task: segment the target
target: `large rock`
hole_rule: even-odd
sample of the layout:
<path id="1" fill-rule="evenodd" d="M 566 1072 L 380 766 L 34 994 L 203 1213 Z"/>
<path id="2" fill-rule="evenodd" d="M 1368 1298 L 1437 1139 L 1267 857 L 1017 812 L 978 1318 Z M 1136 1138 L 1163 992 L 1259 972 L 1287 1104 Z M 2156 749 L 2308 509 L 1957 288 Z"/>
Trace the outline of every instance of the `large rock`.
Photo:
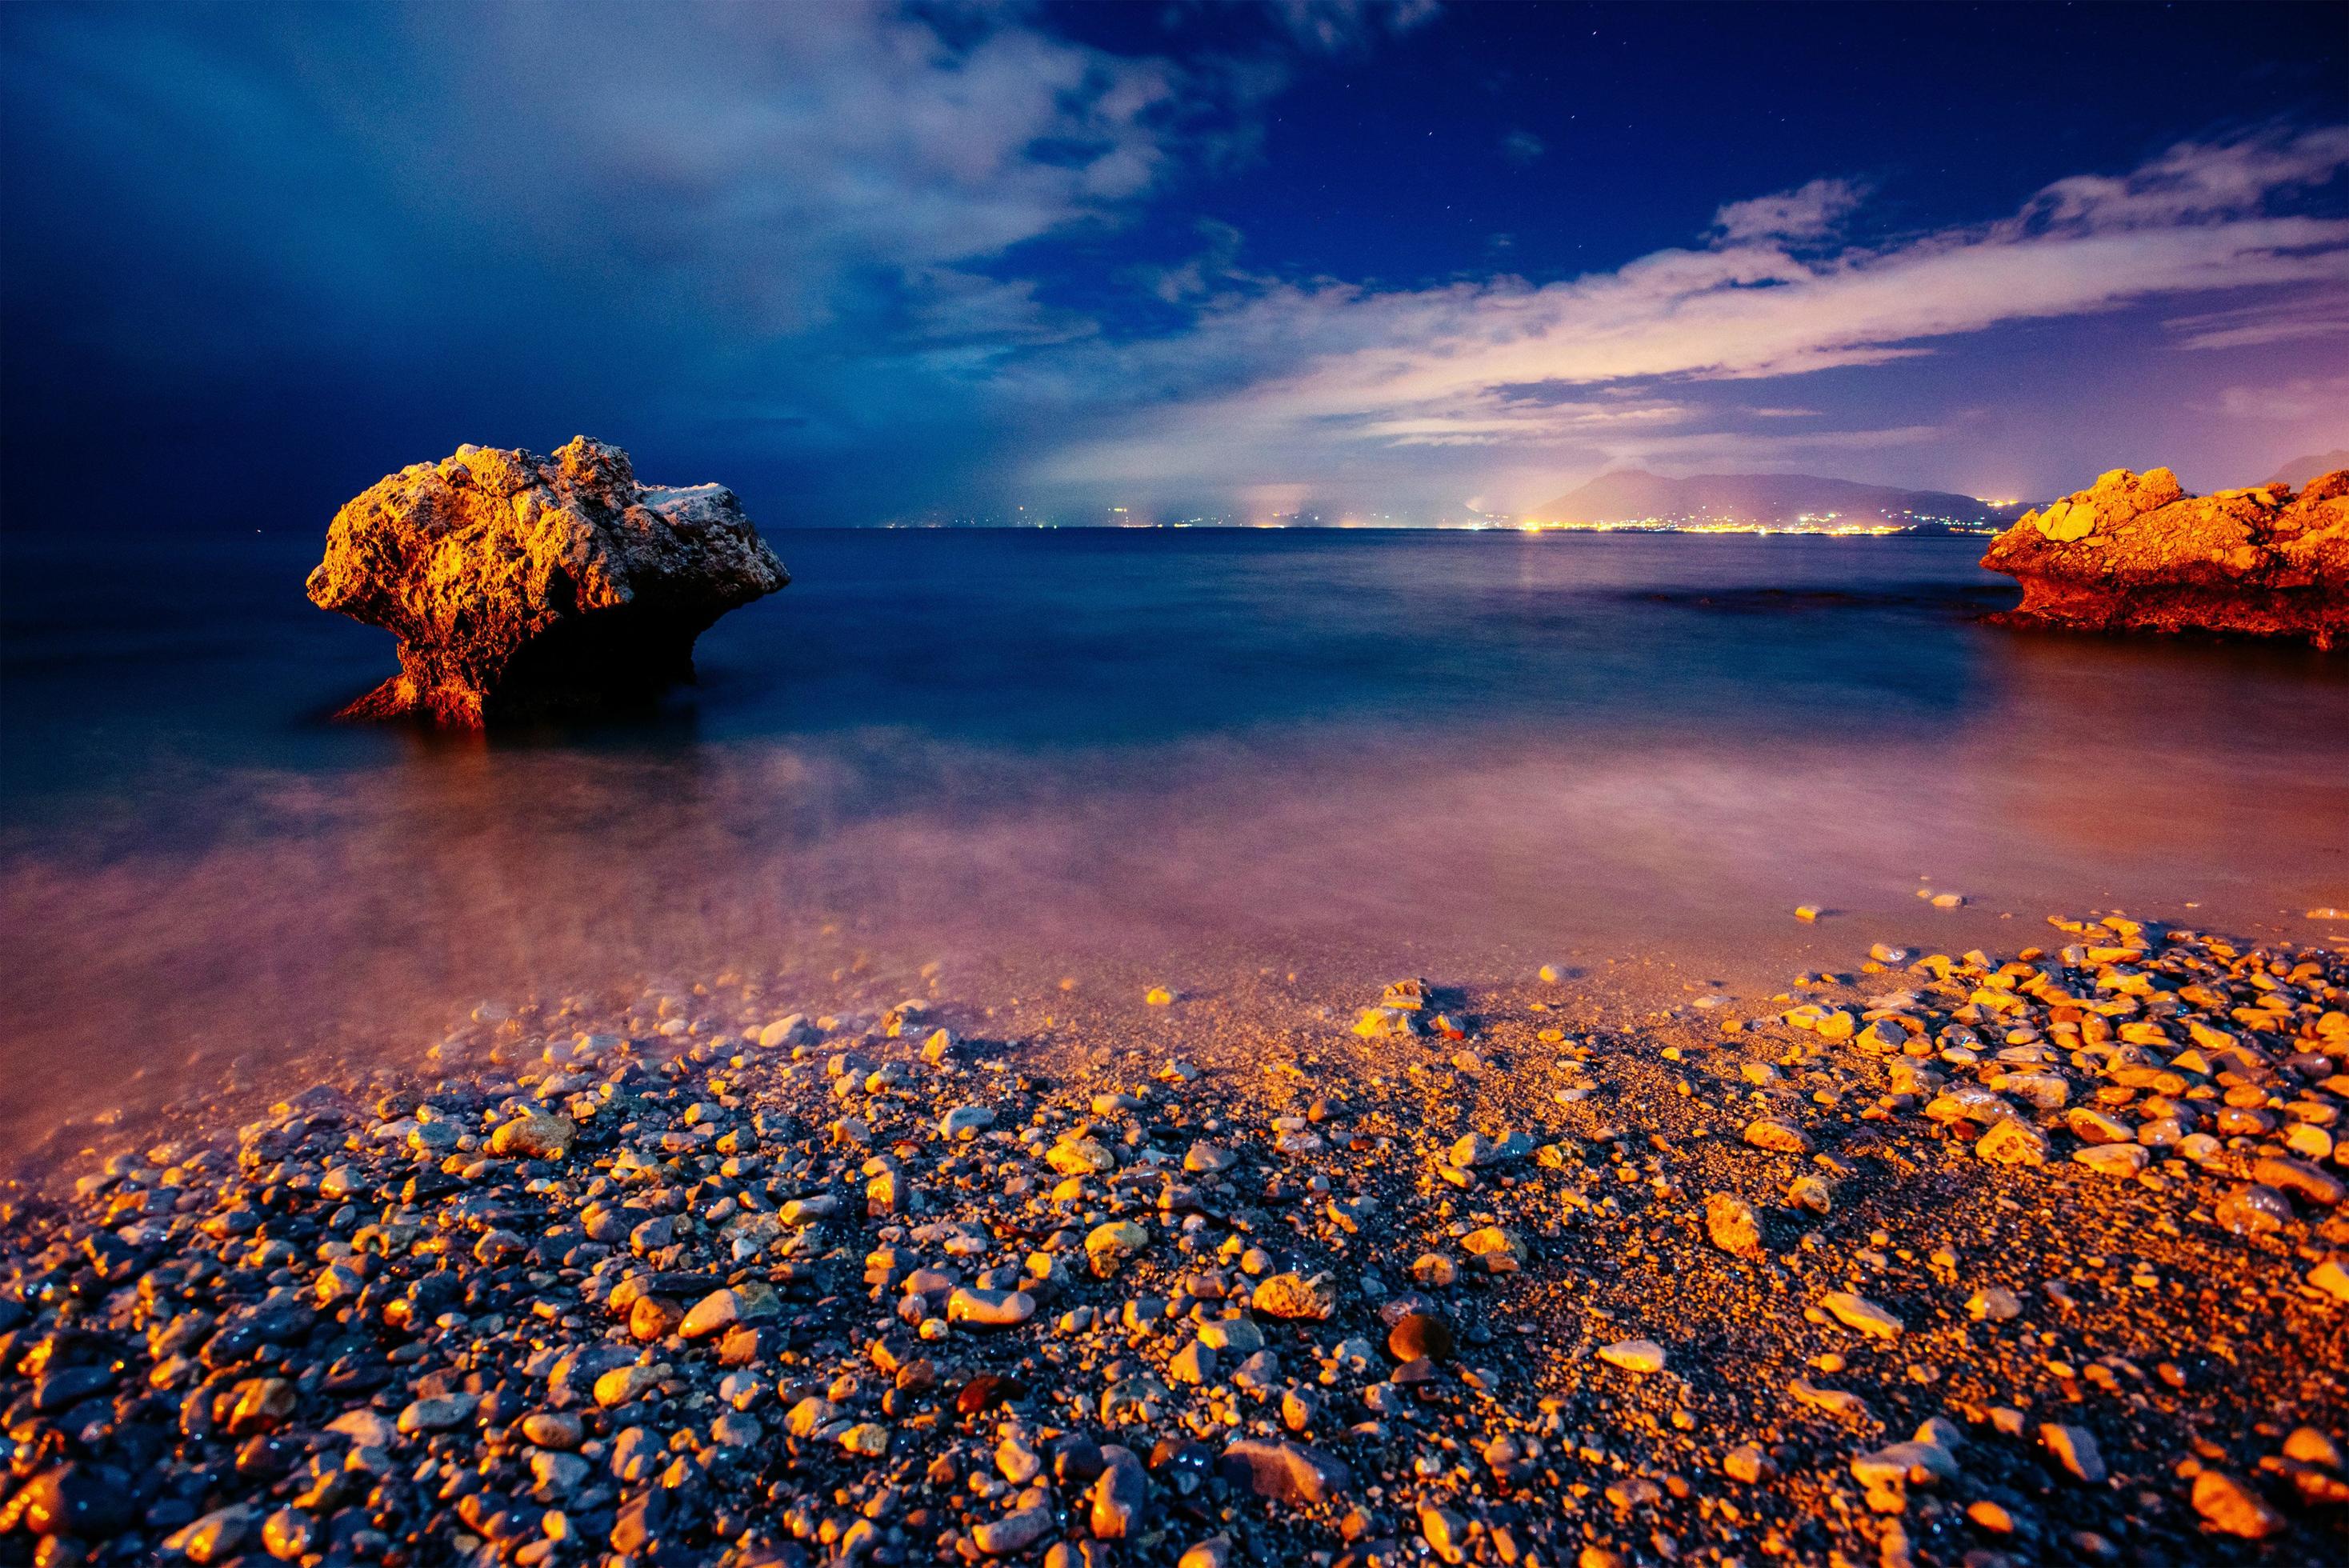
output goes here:
<path id="1" fill-rule="evenodd" d="M 1981 564 L 2017 578 L 2025 592 L 2022 603 L 2002 618 L 2011 623 L 2093 630 L 2199 631 L 2305 639 L 2328 649 L 2349 634 L 2349 469 L 2323 474 L 2296 494 L 2281 483 L 2197 498 L 2185 494 L 2170 469 L 2158 468 L 2141 476 L 2122 469 L 2104 474 L 2093 487 L 2029 513 L 1994 541 Z"/>
<path id="2" fill-rule="evenodd" d="M 344 505 L 331 523 L 325 558 L 306 581 L 312 602 L 398 634 L 402 672 L 345 710 L 346 717 L 419 717 L 472 728 L 518 717 L 642 697 L 689 675 L 696 637 L 724 613 L 785 586 L 790 577 L 727 489 L 714 484 L 671 490 L 639 485 L 624 450 L 581 436 L 550 456 L 466 446 L 440 462 L 410 465 Z"/>

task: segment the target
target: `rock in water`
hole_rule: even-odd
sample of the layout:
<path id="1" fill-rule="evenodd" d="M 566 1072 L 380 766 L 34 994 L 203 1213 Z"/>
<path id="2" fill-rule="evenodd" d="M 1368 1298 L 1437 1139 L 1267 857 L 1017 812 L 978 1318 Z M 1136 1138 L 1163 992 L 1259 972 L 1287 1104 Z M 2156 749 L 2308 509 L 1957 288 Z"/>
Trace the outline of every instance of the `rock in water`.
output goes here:
<path id="1" fill-rule="evenodd" d="M 2002 618 L 2012 624 L 2095 630 L 2198 631 L 2288 637 L 2331 648 L 2349 636 L 2349 469 L 2313 479 L 2297 495 L 2281 483 L 2192 498 L 2166 468 L 2139 476 L 2123 469 L 2106 473 L 2090 488 L 2028 514 L 1994 541 L 1981 564 L 2016 578 L 2025 591 L 2022 603 Z"/>
<path id="2" fill-rule="evenodd" d="M 724 613 L 784 587 L 789 575 L 725 487 L 649 488 L 637 483 L 626 451 L 581 436 L 551 455 L 463 446 L 441 462 L 410 465 L 346 504 L 332 521 L 325 558 L 306 581 L 312 602 L 398 635 L 402 672 L 343 711 L 346 717 L 421 717 L 444 725 L 475 728 L 511 718 L 645 696 L 690 675 L 695 639 Z"/>

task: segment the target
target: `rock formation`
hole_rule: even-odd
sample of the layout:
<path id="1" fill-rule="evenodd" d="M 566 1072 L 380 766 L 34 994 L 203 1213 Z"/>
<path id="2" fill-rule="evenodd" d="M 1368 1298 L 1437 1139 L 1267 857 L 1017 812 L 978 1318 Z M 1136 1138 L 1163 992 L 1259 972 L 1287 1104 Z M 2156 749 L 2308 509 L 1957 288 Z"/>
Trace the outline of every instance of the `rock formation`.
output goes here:
<path id="1" fill-rule="evenodd" d="M 580 436 L 550 456 L 464 445 L 442 461 L 408 466 L 341 507 L 330 527 L 325 558 L 306 581 L 311 602 L 391 631 L 399 638 L 400 673 L 344 710 L 342 717 L 420 717 L 445 725 L 475 728 L 520 717 L 642 697 L 692 674 L 691 653 L 698 635 L 726 612 L 784 587 L 790 577 L 727 489 L 714 484 L 667 490 L 639 485 L 625 450 Z"/>
<path id="2" fill-rule="evenodd" d="M 2007 623 L 2103 631 L 2193 631 L 2304 639 L 2328 649 L 2349 637 L 2349 469 L 2318 476 L 2297 494 L 2278 483 L 2195 498 L 2185 493 L 2169 469 L 2156 469 L 2141 476 L 2121 469 L 2102 475 L 2094 486 L 2028 514 L 1995 539 L 1981 564 L 2016 578 L 2025 591 L 2022 604 L 2000 618 Z"/>

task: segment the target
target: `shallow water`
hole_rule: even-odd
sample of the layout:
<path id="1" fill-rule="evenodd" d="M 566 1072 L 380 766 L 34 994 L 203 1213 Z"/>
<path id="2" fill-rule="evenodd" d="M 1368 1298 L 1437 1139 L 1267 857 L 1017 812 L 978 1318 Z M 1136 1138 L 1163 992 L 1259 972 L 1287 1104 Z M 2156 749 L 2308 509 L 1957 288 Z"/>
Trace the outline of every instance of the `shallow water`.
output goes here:
<path id="1" fill-rule="evenodd" d="M 484 743 L 329 724 L 322 717 L 390 671 L 389 638 L 308 607 L 299 589 L 318 542 L 305 534 L 92 553 L 78 542 L 8 542 L 5 583 L 0 912 L 9 952 L 0 1126 L 14 1131 L 214 1085 L 225 1063 L 319 1047 L 393 1056 L 428 1042 L 474 1003 L 756 967 L 851 965 L 890 982 L 936 960 L 955 978 L 1034 970 L 1207 986 L 1262 965 L 1361 977 L 1407 968 L 1462 982 L 1667 956 L 1674 984 L 1778 987 L 1801 963 L 1848 965 L 1871 939 L 2013 947 L 2041 938 L 2044 913 L 2105 908 L 2310 938 L 2309 906 L 2349 904 L 2349 662 L 2303 650 L 2018 634 L 1976 619 L 2009 599 L 1971 541 L 1071 531 L 1064 532 L 783 532 L 774 542 L 798 581 L 703 637 L 699 683 L 648 718 Z M 1919 887 L 1962 891 L 1963 910 L 1929 909 Z M 1837 912 L 1815 928 L 1789 918 L 1797 902 Z"/>

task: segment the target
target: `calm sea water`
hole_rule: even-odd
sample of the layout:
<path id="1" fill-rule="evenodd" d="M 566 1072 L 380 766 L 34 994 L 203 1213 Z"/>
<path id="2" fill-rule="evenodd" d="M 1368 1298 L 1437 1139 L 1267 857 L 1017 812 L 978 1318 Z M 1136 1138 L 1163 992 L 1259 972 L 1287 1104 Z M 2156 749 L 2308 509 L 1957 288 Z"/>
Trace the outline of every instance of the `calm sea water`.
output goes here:
<path id="1" fill-rule="evenodd" d="M 0 910 L 8 954 L 0 1123 L 40 1121 L 204 1087 L 227 1060 L 334 1044 L 389 1052 L 429 1040 L 472 1003 L 657 977 L 686 984 L 734 965 L 852 965 L 889 978 L 934 960 L 972 976 L 1001 965 L 1199 985 L 1264 966 L 1480 980 L 1548 961 L 1667 963 L 1681 985 L 1779 985 L 1796 961 L 1847 964 L 1872 939 L 2022 945 L 2048 912 L 2110 908 L 2313 937 L 2308 907 L 2349 904 L 2349 662 L 2301 650 L 2018 634 L 1977 620 L 2013 595 L 1973 564 L 1978 542 L 1345 533 L 785 532 L 774 542 L 798 581 L 703 637 L 699 681 L 650 719 L 479 742 L 326 723 L 324 716 L 391 670 L 389 638 L 310 608 L 299 587 L 319 542 L 295 534 L 94 553 L 77 540 L 8 544 L 0 660 Z M 1962 892 L 1965 909 L 1932 911 L 1919 888 Z M 1790 920 L 1797 902 L 1839 912 L 1815 928 Z"/>

